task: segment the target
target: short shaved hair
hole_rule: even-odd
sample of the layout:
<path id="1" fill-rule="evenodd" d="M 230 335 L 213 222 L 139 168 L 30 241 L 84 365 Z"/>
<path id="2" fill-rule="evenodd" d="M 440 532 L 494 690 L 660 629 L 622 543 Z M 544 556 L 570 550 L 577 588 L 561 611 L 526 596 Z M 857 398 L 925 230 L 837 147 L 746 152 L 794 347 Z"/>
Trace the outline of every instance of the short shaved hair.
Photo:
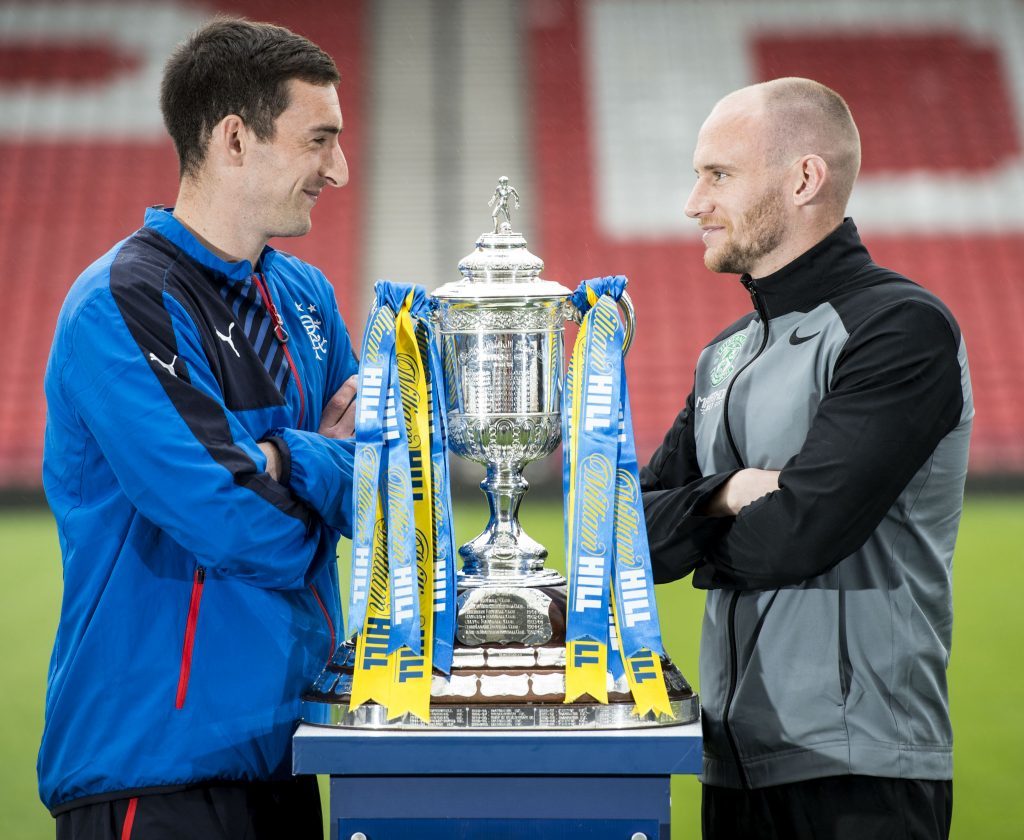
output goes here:
<path id="1" fill-rule="evenodd" d="M 778 162 L 785 163 L 805 154 L 816 154 L 825 161 L 833 180 L 831 198 L 841 208 L 845 208 L 860 169 L 861 157 L 860 136 L 847 103 L 838 93 L 824 85 L 806 78 L 785 77 L 754 85 L 744 90 L 759 93 L 767 122 L 769 135 L 766 139 Z"/>

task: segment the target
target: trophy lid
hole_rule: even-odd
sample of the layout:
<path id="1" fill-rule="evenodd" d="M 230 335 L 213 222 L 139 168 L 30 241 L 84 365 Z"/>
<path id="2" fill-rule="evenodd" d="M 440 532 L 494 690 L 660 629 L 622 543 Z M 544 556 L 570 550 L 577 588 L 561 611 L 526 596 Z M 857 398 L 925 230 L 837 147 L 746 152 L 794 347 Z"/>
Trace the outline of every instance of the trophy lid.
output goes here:
<path id="1" fill-rule="evenodd" d="M 506 176 L 502 176 L 488 204 L 493 208 L 494 230 L 480 235 L 475 244 L 475 250 L 459 261 L 458 268 L 464 279 L 445 284 L 433 293 L 434 298 L 478 299 L 486 298 L 558 297 L 570 294 L 570 290 L 556 283 L 540 279 L 539 275 L 544 267 L 543 261 L 528 250 L 525 236 L 512 230 L 510 201 L 517 209 L 521 198 Z"/>

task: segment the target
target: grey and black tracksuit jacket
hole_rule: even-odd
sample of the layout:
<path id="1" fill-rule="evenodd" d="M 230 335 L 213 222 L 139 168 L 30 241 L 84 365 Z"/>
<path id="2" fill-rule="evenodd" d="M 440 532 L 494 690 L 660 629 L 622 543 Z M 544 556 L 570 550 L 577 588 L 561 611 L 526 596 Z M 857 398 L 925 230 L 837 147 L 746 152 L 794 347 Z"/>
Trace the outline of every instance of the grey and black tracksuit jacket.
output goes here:
<path id="1" fill-rule="evenodd" d="M 693 585 L 708 590 L 699 659 L 705 747 L 703 782 L 716 785 L 760 787 L 840 774 L 926 779 L 952 779 L 951 740 L 946 680 L 952 625 L 952 557 L 962 506 L 973 405 L 965 350 L 956 321 L 937 297 L 896 273 L 873 264 L 850 219 L 793 263 L 763 279 L 742 278 L 756 308 L 717 336 L 698 357 L 693 390 L 664 441 L 640 476 L 656 581 L 671 581 L 693 572 Z M 735 518 L 702 516 L 705 502 L 734 472 L 743 467 L 780 470 L 779 489 L 746 507 Z"/>

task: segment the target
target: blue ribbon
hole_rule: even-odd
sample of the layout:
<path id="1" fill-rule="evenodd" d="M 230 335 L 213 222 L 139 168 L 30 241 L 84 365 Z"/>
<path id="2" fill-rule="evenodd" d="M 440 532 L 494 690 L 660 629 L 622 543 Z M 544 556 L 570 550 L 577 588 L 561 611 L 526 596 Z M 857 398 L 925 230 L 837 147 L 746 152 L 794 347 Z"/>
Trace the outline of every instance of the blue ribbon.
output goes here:
<path id="1" fill-rule="evenodd" d="M 609 541 L 613 559 L 611 576 L 619 622 L 618 644 L 624 657 L 632 657 L 644 648 L 663 656 L 663 650 L 643 507 L 624 360 L 622 354 L 622 326 L 597 356 L 589 345 L 585 350 L 583 371 L 570 370 L 566 380 L 566 397 L 563 418 L 563 492 L 568 501 L 570 468 L 569 458 L 570 422 L 573 415 L 572 376 L 592 376 L 595 361 L 608 365 L 614 356 L 615 380 L 615 433 L 614 462 L 613 525 L 614 537 Z M 620 299 L 627 285 L 627 279 L 620 275 L 585 280 L 570 296 L 570 300 L 585 318 L 594 318 L 592 310 L 611 306 Z M 589 617 L 587 622 L 574 621 L 572 578 L 570 584 L 570 627 L 566 637 L 571 640 L 589 637 L 601 642 L 610 639 L 606 625 L 604 638 L 598 638 L 596 622 Z M 603 428 L 599 451 L 586 429 L 586 407 L 585 403 L 579 419 L 583 425 L 577 459 L 577 486 L 581 462 L 593 451 L 607 452 L 607 429 Z M 619 656 L 610 656 L 607 663 L 614 679 L 624 675 L 624 666 Z M 577 566 L 575 547 L 569 546 L 574 579 Z M 591 306 L 587 289 L 597 296 L 597 302 Z M 575 504 L 579 512 L 581 501 L 577 487 Z M 588 346 L 591 340 L 592 321 L 588 326 Z M 617 312 L 613 316 L 618 324 Z"/>
<path id="2" fill-rule="evenodd" d="M 389 397 L 395 337 L 395 315 L 393 310 L 378 299 L 371 312 L 363 338 L 356 404 L 353 512 L 353 558 L 349 610 L 349 636 L 362 632 L 370 588 L 374 531 L 381 473 L 385 461 L 384 448 L 384 432 L 386 405 Z"/>
<path id="3" fill-rule="evenodd" d="M 402 405 L 395 350 L 395 318 L 412 286 L 379 281 L 375 285 L 375 302 L 364 337 L 357 402 L 355 479 L 356 483 L 353 550 L 353 578 L 350 599 L 350 622 L 356 633 L 362 630 L 369 590 L 372 550 L 373 518 L 376 512 L 376 493 L 372 494 L 372 504 L 368 503 L 367 485 L 376 465 L 376 486 L 383 497 L 386 514 L 391 620 L 387 653 L 391 653 L 404 645 L 418 654 L 421 650 L 414 508 L 407 436 L 402 415 Z"/>
<path id="4" fill-rule="evenodd" d="M 457 586 L 454 555 L 455 538 L 452 513 L 448 453 L 447 411 L 443 394 L 445 380 L 441 356 L 437 343 L 434 339 L 427 320 L 427 339 L 430 380 L 431 408 L 431 452 L 434 499 L 434 544 L 435 554 L 433 607 L 434 611 L 434 640 L 432 656 L 433 666 L 445 673 L 450 673 L 453 656 Z"/>
<path id="5" fill-rule="evenodd" d="M 614 301 L 608 296 L 601 296 L 585 315 L 586 329 L 582 371 L 573 371 L 582 381 L 574 384 L 580 395 L 581 405 L 569 407 L 578 414 L 576 461 L 574 465 L 572 528 L 568 550 L 570 567 L 567 641 L 589 640 L 608 645 L 609 584 L 614 560 L 614 501 L 618 452 L 619 414 L 623 331 Z"/>
<path id="6" fill-rule="evenodd" d="M 642 498 L 624 361 L 622 365 L 622 432 L 620 436 L 616 491 L 616 547 L 614 573 L 615 599 L 619 617 L 620 643 L 626 658 L 636 655 L 642 647 L 664 656 Z"/>
<path id="7" fill-rule="evenodd" d="M 385 504 L 387 515 L 387 549 L 390 593 L 391 627 L 387 652 L 391 653 L 402 647 L 407 647 L 417 654 L 422 652 L 419 615 L 419 603 L 415 529 L 415 516 L 409 454 L 408 437 L 405 426 L 396 359 L 393 354 L 391 361 L 391 377 L 385 421 L 385 437 L 387 441 Z"/>
<path id="8" fill-rule="evenodd" d="M 397 364 L 397 355 L 393 355 L 391 388 L 395 416 L 396 434 L 388 449 L 388 551 L 391 616 L 392 622 L 388 653 L 405 646 L 417 654 L 422 654 L 422 643 L 414 502 L 408 438 L 403 410 Z M 418 285 L 379 280 L 375 285 L 376 297 L 397 314 L 411 293 L 410 316 L 417 322 L 429 315 L 428 301 L 424 288 Z"/>
<path id="9" fill-rule="evenodd" d="M 622 275 L 617 275 L 591 279 L 581 282 L 575 291 L 570 295 L 569 300 L 583 316 L 592 308 L 587 293 L 588 288 L 599 298 L 605 295 L 610 296 L 615 302 L 619 301 L 628 283 L 627 278 Z"/>
<path id="10" fill-rule="evenodd" d="M 439 350 L 433 333 L 431 317 L 432 301 L 421 285 L 390 283 L 381 291 L 397 312 L 411 290 L 413 294 L 410 313 L 418 328 L 425 331 L 425 343 L 421 343 L 421 350 L 426 350 L 426 367 L 429 372 L 428 383 L 431 440 L 430 445 L 433 487 L 434 563 L 435 585 L 433 596 L 434 624 L 432 666 L 448 674 L 452 665 L 455 628 L 456 580 L 454 554 L 454 537 L 447 444 L 447 412 L 443 388 L 446 379 Z"/>

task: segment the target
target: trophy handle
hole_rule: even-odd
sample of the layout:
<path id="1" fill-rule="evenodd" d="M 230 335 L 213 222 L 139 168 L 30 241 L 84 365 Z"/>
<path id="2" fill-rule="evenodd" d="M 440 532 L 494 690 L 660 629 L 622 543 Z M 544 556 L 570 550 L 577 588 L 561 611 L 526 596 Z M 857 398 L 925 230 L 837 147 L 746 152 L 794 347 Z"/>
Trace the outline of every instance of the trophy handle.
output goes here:
<path id="1" fill-rule="evenodd" d="M 624 318 L 625 324 L 623 344 L 623 357 L 627 354 L 634 338 L 636 326 L 636 313 L 630 297 L 626 291 L 624 290 L 618 302 L 618 306 L 622 313 Z"/>
<path id="2" fill-rule="evenodd" d="M 636 318 L 635 309 L 628 293 L 624 290 L 617 304 L 623 316 L 625 322 L 623 344 L 623 357 L 627 354 L 634 338 L 636 326 Z M 578 308 L 566 299 L 566 318 L 577 324 L 581 324 L 583 315 Z"/>

